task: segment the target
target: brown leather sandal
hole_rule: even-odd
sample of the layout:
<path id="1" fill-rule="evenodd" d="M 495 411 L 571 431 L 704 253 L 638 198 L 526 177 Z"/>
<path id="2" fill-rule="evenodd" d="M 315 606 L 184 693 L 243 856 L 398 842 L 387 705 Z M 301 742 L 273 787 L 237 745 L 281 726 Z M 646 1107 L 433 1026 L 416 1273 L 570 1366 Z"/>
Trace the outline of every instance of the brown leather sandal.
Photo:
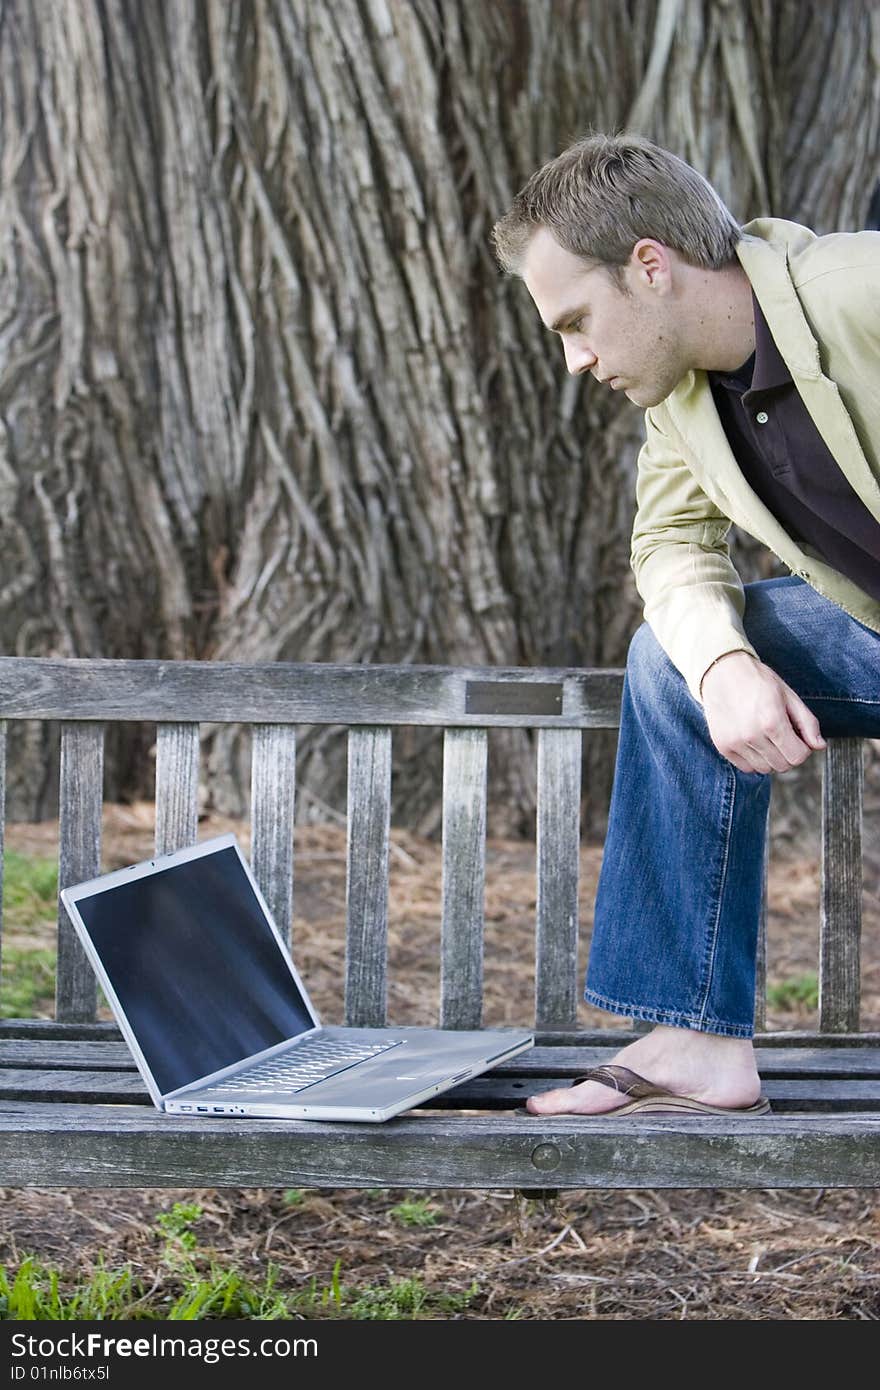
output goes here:
<path id="1" fill-rule="evenodd" d="M 603 1112 L 601 1118 L 636 1113 L 687 1113 L 711 1115 L 728 1115 L 757 1116 L 770 1113 L 770 1103 L 763 1095 L 752 1105 L 741 1107 L 713 1106 L 690 1097 L 676 1094 L 656 1085 L 628 1068 L 614 1064 L 603 1064 L 577 1077 L 571 1083 L 572 1087 L 586 1081 L 595 1081 L 631 1098 L 627 1103 L 609 1112 Z"/>

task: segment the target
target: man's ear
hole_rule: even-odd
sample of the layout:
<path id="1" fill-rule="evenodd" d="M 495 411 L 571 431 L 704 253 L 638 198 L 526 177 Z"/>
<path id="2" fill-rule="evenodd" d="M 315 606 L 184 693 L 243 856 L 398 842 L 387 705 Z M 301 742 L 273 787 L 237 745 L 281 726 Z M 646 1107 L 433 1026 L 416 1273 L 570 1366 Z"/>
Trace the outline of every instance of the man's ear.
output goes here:
<path id="1" fill-rule="evenodd" d="M 644 238 L 636 243 L 631 253 L 630 262 L 636 277 L 644 284 L 652 288 L 658 287 L 668 281 L 671 269 L 671 261 L 668 248 L 654 239 Z"/>

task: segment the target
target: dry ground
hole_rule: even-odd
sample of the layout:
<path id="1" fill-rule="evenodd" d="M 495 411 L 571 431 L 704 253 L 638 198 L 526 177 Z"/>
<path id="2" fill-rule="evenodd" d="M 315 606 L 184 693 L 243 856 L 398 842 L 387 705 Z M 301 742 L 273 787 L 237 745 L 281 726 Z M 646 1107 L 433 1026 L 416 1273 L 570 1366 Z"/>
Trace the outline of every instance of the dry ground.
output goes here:
<path id="1" fill-rule="evenodd" d="M 197 1202 L 203 1213 L 194 1226 L 200 1258 L 236 1267 L 258 1284 L 272 1261 L 282 1290 L 329 1285 L 337 1260 L 344 1285 L 363 1288 L 415 1276 L 430 1290 L 462 1295 L 471 1289 L 465 1317 L 484 1319 L 874 1319 L 880 1316 L 880 1205 L 871 1190 L 720 1191 L 579 1191 L 541 1202 L 511 1192 L 308 1190 L 293 1206 L 279 1190 L 108 1191 L 0 1189 L 0 1261 L 13 1268 L 28 1253 L 68 1274 L 127 1264 L 141 1280 L 160 1286 L 171 1281 L 155 1219 L 177 1202 Z M 391 859 L 389 1016 L 397 1023 L 433 1023 L 437 1016 L 439 847 L 433 842 L 396 830 Z M 532 846 L 521 841 L 491 840 L 488 853 L 486 952 L 487 1024 L 529 1024 L 532 1002 L 531 942 L 535 895 Z M 342 830 L 335 825 L 304 826 L 296 830 L 295 954 L 325 1021 L 338 1022 L 343 963 L 344 853 Z M 819 881 L 814 845 L 781 851 L 770 859 L 769 981 L 781 982 L 815 969 Z M 107 808 L 103 864 L 106 869 L 145 858 L 152 850 L 152 809 L 139 805 Z M 863 967 L 864 1027 L 880 1029 L 880 868 L 866 861 Z M 8 826 L 9 845 L 36 853 L 54 852 L 56 827 L 50 824 Z M 582 864 L 583 943 L 586 954 L 601 847 L 585 845 Z M 769 1011 L 769 1028 L 812 1027 L 814 1015 L 802 1009 Z M 199 838 L 234 828 L 248 850 L 247 825 L 206 815 Z M 581 1005 L 584 1026 L 615 1026 L 618 1021 Z M 406 1224 L 407 1211 L 424 1217 L 429 1224 Z M 413 1196 L 423 1205 L 399 1210 Z"/>

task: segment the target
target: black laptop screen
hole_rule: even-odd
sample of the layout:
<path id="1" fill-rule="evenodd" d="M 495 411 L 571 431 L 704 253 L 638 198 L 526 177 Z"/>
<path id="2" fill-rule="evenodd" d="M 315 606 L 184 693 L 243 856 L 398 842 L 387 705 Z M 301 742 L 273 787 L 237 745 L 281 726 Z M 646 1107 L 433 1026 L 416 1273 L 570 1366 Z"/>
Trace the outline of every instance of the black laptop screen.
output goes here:
<path id="1" fill-rule="evenodd" d="M 76 904 L 160 1092 L 164 1094 L 315 1026 L 283 957 L 235 849 L 229 846 L 78 900 Z"/>

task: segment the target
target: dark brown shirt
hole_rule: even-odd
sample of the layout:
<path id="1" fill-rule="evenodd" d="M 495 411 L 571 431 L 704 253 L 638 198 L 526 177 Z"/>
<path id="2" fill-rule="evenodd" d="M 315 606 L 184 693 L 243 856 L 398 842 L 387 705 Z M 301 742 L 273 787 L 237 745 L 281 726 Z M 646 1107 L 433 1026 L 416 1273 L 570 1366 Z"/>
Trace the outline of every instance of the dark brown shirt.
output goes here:
<path id="1" fill-rule="evenodd" d="M 755 354 L 736 372 L 708 372 L 708 377 L 716 406 L 731 449 L 748 483 L 792 538 L 813 548 L 823 560 L 880 601 L 880 526 L 850 485 L 828 449 L 796 389 L 753 294 L 756 340 Z"/>

